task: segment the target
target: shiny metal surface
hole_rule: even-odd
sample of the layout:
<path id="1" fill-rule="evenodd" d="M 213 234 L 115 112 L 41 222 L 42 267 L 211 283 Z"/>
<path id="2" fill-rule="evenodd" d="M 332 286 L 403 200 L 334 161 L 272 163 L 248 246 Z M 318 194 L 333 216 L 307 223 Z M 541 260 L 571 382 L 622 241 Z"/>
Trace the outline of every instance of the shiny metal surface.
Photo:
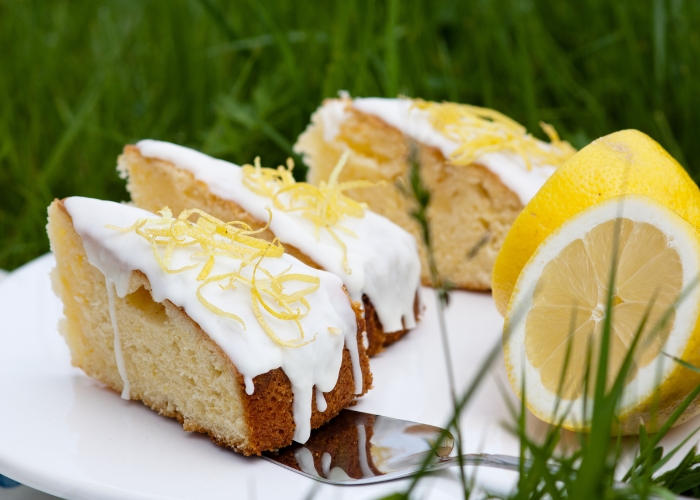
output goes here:
<path id="1" fill-rule="evenodd" d="M 348 485 L 357 485 L 381 482 L 409 476 L 418 472 L 427 458 L 434 457 L 427 469 L 433 471 L 458 465 L 458 457 L 451 455 L 454 445 L 454 437 L 448 432 L 434 426 L 344 409 L 339 415 L 326 425 L 312 432 L 310 439 L 303 445 L 296 443 L 275 453 L 264 453 L 263 458 L 298 473 L 325 483 Z M 512 456 L 480 454 L 463 455 L 464 465 L 480 465 L 518 471 L 518 459 Z M 442 437 L 440 444 L 434 452 L 432 447 Z"/>

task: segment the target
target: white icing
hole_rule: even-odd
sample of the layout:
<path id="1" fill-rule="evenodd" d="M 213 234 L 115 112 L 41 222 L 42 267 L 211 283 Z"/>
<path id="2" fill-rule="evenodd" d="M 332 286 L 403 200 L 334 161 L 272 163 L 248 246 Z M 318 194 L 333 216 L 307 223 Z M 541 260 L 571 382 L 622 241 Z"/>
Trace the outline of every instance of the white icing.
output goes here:
<path id="1" fill-rule="evenodd" d="M 251 396 L 254 392 L 254 385 L 253 378 L 250 376 L 244 376 L 245 389 L 247 394 Z"/>
<path id="2" fill-rule="evenodd" d="M 115 356 L 118 372 L 123 383 L 123 389 L 121 395 L 121 399 L 130 400 L 130 385 L 128 375 L 125 364 L 122 349 L 121 339 L 116 316 L 115 291 L 115 283 L 110 279 L 105 279 L 108 297 L 110 318 L 113 330 L 114 341 L 113 341 Z"/>
<path id="3" fill-rule="evenodd" d="M 162 159 L 192 173 L 196 179 L 208 185 L 210 191 L 218 197 L 236 202 L 256 219 L 266 222 L 269 218 L 266 207 L 270 208 L 273 215 L 270 228 L 283 244 L 293 245 L 326 270 L 335 274 L 341 278 L 353 300 L 361 301 L 363 293 L 367 295 L 371 301 L 386 333 L 415 327 L 414 302 L 420 281 L 420 265 L 415 238 L 390 220 L 366 209 L 364 218 L 346 217 L 340 224 L 354 233 L 356 237 L 340 231 L 335 231 L 347 247 L 347 258 L 351 273 L 346 273 L 342 265 L 343 253 L 341 248 L 325 230 L 318 231 L 312 222 L 297 212 L 288 212 L 275 208 L 270 199 L 253 193 L 242 182 L 242 169 L 234 164 L 213 158 L 191 149 L 165 142 L 150 140 L 142 140 L 137 145 L 143 157 Z"/>
<path id="4" fill-rule="evenodd" d="M 349 116 L 346 110 L 346 102 L 343 100 L 333 99 L 325 102 L 323 106 L 319 109 L 318 113 L 324 124 L 323 132 L 324 140 L 328 142 L 334 139 L 340 132 L 340 126 Z"/>
<path id="5" fill-rule="evenodd" d="M 223 350 L 246 380 L 247 393 L 252 393 L 254 377 L 277 368 L 282 368 L 292 384 L 295 428 L 294 440 L 304 443 L 309 437 L 314 385 L 322 392 L 330 392 L 336 385 L 342 360 L 343 347 L 347 346 L 351 354 L 357 394 L 362 390 L 362 375 L 357 348 L 357 328 L 355 315 L 338 276 L 311 268 L 287 254 L 278 259 L 270 257 L 264 261 L 264 267 L 275 274 L 292 267 L 290 271 L 316 276 L 320 279 L 319 290 L 306 296 L 311 308 L 309 314 L 300 320 L 308 339 L 316 335 L 316 340 L 301 347 L 286 347 L 276 343 L 264 332 L 252 310 L 250 288 L 238 285 L 235 289 L 224 290 L 214 284 L 202 290 L 208 301 L 230 311 L 230 304 L 236 304 L 235 313 L 245 322 L 245 328 L 235 320 L 213 314 L 195 296 L 200 282 L 196 280 L 200 267 L 172 274 L 164 272 L 154 258 L 149 242 L 132 231 L 122 232 L 106 228 L 108 224 L 120 227 L 130 227 L 137 219 L 157 217 L 149 212 L 131 206 L 86 198 L 73 197 L 65 200 L 64 204 L 73 221 L 74 228 L 82 238 L 89 262 L 115 283 L 117 295 L 125 297 L 133 270 L 140 270 L 149 279 L 153 300 L 161 302 L 167 299 L 184 310 Z M 268 323 L 278 336 L 286 340 L 297 338 L 298 332 L 292 322 L 269 318 Z M 189 247 L 179 247 L 173 255 L 172 268 L 179 268 L 192 262 L 192 255 L 201 249 L 197 244 Z M 217 260 L 211 275 L 231 272 L 237 269 L 238 261 L 227 258 Z"/>
<path id="6" fill-rule="evenodd" d="M 313 477 L 320 477 L 315 467 L 313 455 L 311 451 L 304 447 L 300 447 L 294 451 L 294 456 L 297 463 L 300 469 L 305 473 Z"/>
<path id="7" fill-rule="evenodd" d="M 330 453 L 326 452 L 325 451 L 322 455 L 321 459 L 322 471 L 324 477 L 327 477 L 330 472 L 330 468 L 332 460 Z"/>
<path id="8" fill-rule="evenodd" d="M 351 100 L 327 99 L 316 114 L 323 126 L 324 140 L 330 141 L 338 135 L 342 123 L 348 116 L 346 109 L 348 105 L 364 113 L 374 115 L 412 139 L 423 144 L 439 149 L 447 160 L 459 148 L 460 144 L 449 139 L 432 126 L 428 112 L 414 107 L 411 99 L 367 98 L 356 98 Z M 502 183 L 518 196 L 523 206 L 529 201 L 557 168 L 549 165 L 533 165 L 529 171 L 522 157 L 508 151 L 481 154 L 474 162 L 482 165 L 498 176 Z M 550 147 L 547 143 L 538 141 L 539 146 L 546 150 Z"/>
<path id="9" fill-rule="evenodd" d="M 324 396 L 323 392 L 317 389 L 315 390 L 316 402 L 316 406 L 318 411 L 322 413 L 327 409 L 327 403 Z"/>
<path id="10" fill-rule="evenodd" d="M 347 474 L 344 470 L 337 466 L 330 470 L 330 471 L 326 476 L 326 478 L 333 481 L 344 482 L 351 482 L 355 480 Z"/>
<path id="11" fill-rule="evenodd" d="M 360 468 L 362 472 L 364 478 L 373 477 L 375 476 L 369 465 L 367 454 L 367 449 L 366 432 L 365 428 L 363 424 L 357 424 L 358 438 L 358 456 Z"/>

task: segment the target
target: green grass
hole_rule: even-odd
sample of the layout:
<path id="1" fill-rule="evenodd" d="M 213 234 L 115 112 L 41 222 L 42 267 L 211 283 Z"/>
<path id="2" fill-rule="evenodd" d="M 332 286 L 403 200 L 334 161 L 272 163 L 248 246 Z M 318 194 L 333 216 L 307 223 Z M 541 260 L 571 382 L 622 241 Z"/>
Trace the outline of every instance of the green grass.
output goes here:
<path id="1" fill-rule="evenodd" d="M 266 165 L 282 163 L 319 102 L 344 88 L 354 95 L 413 96 L 490 106 L 508 114 L 537 134 L 540 119 L 554 124 L 564 137 L 580 148 L 596 137 L 624 128 L 637 128 L 653 136 L 699 180 L 700 154 L 695 137 L 700 127 L 700 2 L 679 0 L 550 2 L 530 0 L 421 1 L 367 0 L 328 2 L 293 0 L 226 2 L 219 0 L 125 0 L 77 1 L 0 0 L 0 268 L 12 269 L 49 250 L 44 230 L 46 205 L 55 197 L 82 195 L 118 200 L 128 197 L 113 167 L 124 144 L 148 137 L 182 143 L 242 164 L 261 154 Z M 650 491 L 697 491 L 700 483 L 699 458 L 691 453 L 669 474 L 657 476 L 662 460 L 656 436 L 642 438 L 638 460 L 628 476 L 630 490 L 617 493 L 611 488 L 616 447 L 607 437 L 617 393 L 598 390 L 598 431 L 583 440 L 578 455 L 556 456 L 559 429 L 555 425 L 544 443 L 532 443 L 519 424 L 523 409 L 514 412 L 524 455 L 534 457 L 536 467 L 524 470 L 513 498 L 567 498 L 585 494 L 643 497 Z M 547 459 L 554 459 L 565 476 L 546 467 Z M 458 410 L 470 399 L 469 391 L 458 398 Z"/>
<path id="2" fill-rule="evenodd" d="M 0 0 L 0 207 L 0 268 L 13 268 L 47 251 L 44 210 L 52 198 L 77 194 L 117 200 L 127 197 L 113 167 L 123 145 L 147 136 L 182 143 L 243 164 L 260 154 L 267 165 L 284 161 L 319 101 L 345 88 L 355 95 L 408 95 L 437 100 L 447 99 L 493 107 L 509 114 L 539 134 L 538 121 L 552 122 L 577 147 L 612 131 L 633 126 L 654 136 L 698 179 L 700 175 L 700 149 L 694 146 L 700 123 L 700 35 L 695 28 L 700 22 L 700 3 L 680 0 L 543 2 L 529 0 L 431 1 L 366 0 L 329 2 L 298 0 L 227 2 L 213 0 L 128 1 Z"/>

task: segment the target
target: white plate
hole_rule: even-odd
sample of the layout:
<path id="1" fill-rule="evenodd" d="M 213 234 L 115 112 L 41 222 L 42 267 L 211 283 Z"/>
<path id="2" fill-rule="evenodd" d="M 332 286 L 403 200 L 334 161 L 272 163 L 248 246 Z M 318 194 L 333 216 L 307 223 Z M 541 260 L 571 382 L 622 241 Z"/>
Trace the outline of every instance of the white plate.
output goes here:
<path id="1" fill-rule="evenodd" d="M 264 499 L 276 497 L 303 498 L 314 488 L 318 498 L 369 499 L 400 491 L 408 484 L 406 480 L 367 486 L 340 487 L 324 485 L 254 457 L 247 458 L 215 445 L 202 435 L 185 433 L 177 422 L 159 415 L 137 402 L 127 402 L 71 367 L 68 350 L 56 327 L 62 306 L 51 290 L 48 274 L 55 260 L 48 254 L 11 273 L 0 286 L 0 473 L 35 488 L 66 499 L 104 500 L 183 499 L 229 500 L 236 498 Z M 358 402 L 358 410 L 442 426 L 449 418 L 451 405 L 433 292 L 425 288 L 420 295 L 427 310 L 418 328 L 372 361 L 375 388 Z M 447 314 L 450 344 L 458 390 L 466 387 L 488 351 L 500 341 L 502 323 L 489 294 L 454 292 Z M 516 403 L 505 376 L 502 358 L 498 358 L 461 420 L 465 451 L 518 455 L 518 443 L 501 425 L 509 420 L 506 400 Z M 431 475 L 421 483 L 422 498 L 436 499 L 462 498 L 456 469 Z M 514 484 L 514 474 L 495 469 L 469 469 L 484 488 L 504 493 Z M 663 442 L 670 447 L 700 423 L 697 419 L 676 429 Z M 544 425 L 532 418 L 530 425 L 534 433 Z"/>

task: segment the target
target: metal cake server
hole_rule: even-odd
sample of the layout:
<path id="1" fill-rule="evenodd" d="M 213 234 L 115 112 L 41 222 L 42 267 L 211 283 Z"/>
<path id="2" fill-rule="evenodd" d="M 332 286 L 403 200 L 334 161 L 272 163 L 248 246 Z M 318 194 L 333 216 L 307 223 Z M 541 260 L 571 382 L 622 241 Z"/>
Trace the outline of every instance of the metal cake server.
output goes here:
<path id="1" fill-rule="evenodd" d="M 263 458 L 298 473 L 325 483 L 344 485 L 360 485 L 386 481 L 409 476 L 416 473 L 429 455 L 434 453 L 435 459 L 426 470 L 434 471 L 458 465 L 458 457 L 451 455 L 454 445 L 454 438 L 448 432 L 435 453 L 431 451 L 433 445 L 441 436 L 443 429 L 429 425 L 345 409 L 328 423 L 312 432 L 311 437 L 304 445 L 296 443 L 275 453 L 269 452 L 263 454 Z M 463 464 L 486 466 L 518 471 L 519 459 L 511 456 L 482 454 L 463 454 Z"/>
<path id="2" fill-rule="evenodd" d="M 432 446 L 441 436 L 443 429 L 429 425 L 345 409 L 328 423 L 312 432 L 310 439 L 303 445 L 296 443 L 275 453 L 264 453 L 263 458 L 298 473 L 322 482 L 337 485 L 359 485 L 382 482 L 414 475 L 431 453 Z M 462 460 L 465 465 L 477 465 L 519 471 L 519 459 L 513 456 L 485 454 L 465 454 Z M 458 465 L 458 457 L 451 455 L 454 445 L 454 437 L 448 433 L 434 454 L 435 459 L 425 470 L 434 471 Z M 661 500 L 660 496 L 653 494 L 648 498 Z M 677 500 L 692 500 L 686 497 L 677 496 Z M 624 487 L 625 483 L 616 483 L 619 487 Z"/>

